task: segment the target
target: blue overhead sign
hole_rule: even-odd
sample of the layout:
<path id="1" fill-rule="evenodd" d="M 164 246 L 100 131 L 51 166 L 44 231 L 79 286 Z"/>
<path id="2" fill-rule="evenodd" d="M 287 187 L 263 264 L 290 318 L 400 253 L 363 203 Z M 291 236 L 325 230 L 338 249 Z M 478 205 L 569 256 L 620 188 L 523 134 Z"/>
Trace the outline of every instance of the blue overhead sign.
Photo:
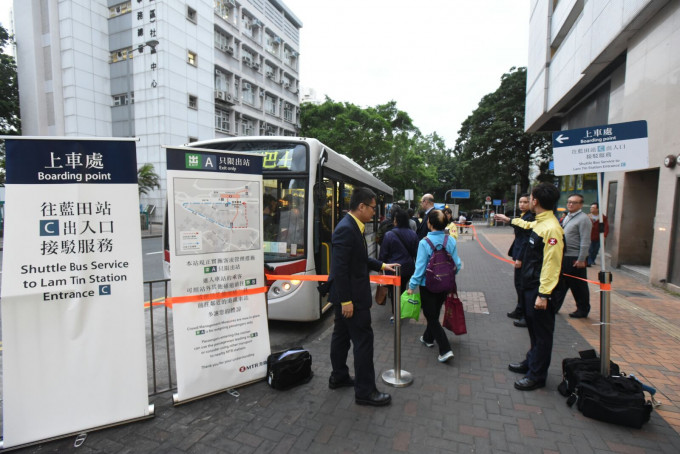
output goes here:
<path id="1" fill-rule="evenodd" d="M 469 199 L 470 197 L 470 190 L 468 189 L 453 189 L 448 191 L 448 195 L 450 198 L 457 199 Z"/>
<path id="2" fill-rule="evenodd" d="M 631 122 L 560 131 L 553 133 L 553 150 L 555 175 L 566 175 L 615 171 L 627 171 L 648 168 L 649 163 L 647 127 L 647 121 L 635 121 Z"/>

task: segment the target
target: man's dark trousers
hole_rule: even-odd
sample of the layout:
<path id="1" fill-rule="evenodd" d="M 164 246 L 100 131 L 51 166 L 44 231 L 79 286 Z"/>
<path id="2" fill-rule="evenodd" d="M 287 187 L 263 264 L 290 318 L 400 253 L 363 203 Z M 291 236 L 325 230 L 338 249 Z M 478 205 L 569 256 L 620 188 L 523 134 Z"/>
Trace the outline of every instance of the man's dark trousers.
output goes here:
<path id="1" fill-rule="evenodd" d="M 520 318 L 524 317 L 525 311 L 523 299 L 523 294 L 521 274 L 521 268 L 514 268 L 514 283 L 516 291 L 518 298 L 516 307 L 515 311 Z"/>
<path id="2" fill-rule="evenodd" d="M 371 325 L 371 316 L 370 309 L 360 310 L 355 309 L 352 317 L 348 318 L 343 317 L 340 304 L 334 304 L 335 314 L 334 321 L 335 325 L 331 341 L 331 357 L 332 369 L 336 375 L 331 375 L 335 381 L 345 381 L 349 376 L 349 369 L 347 365 L 347 358 L 350 345 L 350 340 L 353 345 L 353 349 L 355 369 L 355 396 L 361 398 L 367 397 L 376 390 L 375 379 L 375 373 L 373 361 L 373 347 L 374 337 Z"/>
<path id="3" fill-rule="evenodd" d="M 561 278 L 563 282 L 554 292 L 556 307 L 561 307 L 568 291 L 570 288 L 576 303 L 577 311 L 584 315 L 588 315 L 590 311 L 590 293 L 588 287 L 588 283 L 582 280 L 573 278 L 565 275 L 575 276 L 583 279 L 587 279 L 587 269 L 574 267 L 574 263 L 578 257 L 569 256 L 565 256 L 562 261 Z"/>
<path id="4" fill-rule="evenodd" d="M 525 364 L 530 368 L 526 376 L 530 379 L 541 382 L 546 382 L 548 370 L 551 361 L 551 357 L 555 324 L 555 315 L 553 302 L 549 301 L 547 309 L 543 310 L 538 310 L 534 308 L 535 303 L 538 295 L 538 288 L 523 291 L 524 295 L 525 317 L 530 338 L 530 343 L 531 347 L 526 356 Z"/>

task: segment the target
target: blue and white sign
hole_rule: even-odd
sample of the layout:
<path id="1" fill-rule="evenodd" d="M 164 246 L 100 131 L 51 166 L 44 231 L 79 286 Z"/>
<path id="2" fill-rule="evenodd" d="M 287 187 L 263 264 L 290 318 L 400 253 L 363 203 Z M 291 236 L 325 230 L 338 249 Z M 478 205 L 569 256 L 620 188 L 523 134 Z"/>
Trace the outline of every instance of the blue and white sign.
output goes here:
<path id="1" fill-rule="evenodd" d="M 470 197 L 470 190 L 468 189 L 450 189 L 447 194 L 449 198 L 456 199 L 469 199 Z"/>
<path id="2" fill-rule="evenodd" d="M 554 171 L 555 175 L 567 175 L 619 171 L 628 171 L 649 168 L 647 121 L 630 122 L 561 131 L 553 133 L 553 143 Z"/>
<path id="3" fill-rule="evenodd" d="M 6 138 L 6 214 L 2 274 L 2 317 L 3 449 L 150 416 L 152 412 L 148 399 L 142 256 L 135 139 L 50 137 L 30 138 Z"/>

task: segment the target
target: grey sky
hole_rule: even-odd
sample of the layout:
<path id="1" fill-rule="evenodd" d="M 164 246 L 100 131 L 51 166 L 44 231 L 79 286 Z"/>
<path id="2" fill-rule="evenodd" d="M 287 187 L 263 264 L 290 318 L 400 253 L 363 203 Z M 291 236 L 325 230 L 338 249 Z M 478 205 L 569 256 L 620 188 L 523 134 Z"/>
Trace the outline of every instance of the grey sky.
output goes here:
<path id="1" fill-rule="evenodd" d="M 322 100 L 325 94 L 336 101 L 350 102 L 365 107 L 396 100 L 398 109 L 408 112 L 418 127 L 425 135 L 435 131 L 445 139 L 448 146 L 453 147 L 461 124 L 476 107 L 482 96 L 493 91 L 499 86 L 501 76 L 514 66 L 527 66 L 529 2 L 514 0 L 350 0 L 283 0 L 303 23 L 301 34 L 300 79 L 303 87 L 313 89 Z"/>

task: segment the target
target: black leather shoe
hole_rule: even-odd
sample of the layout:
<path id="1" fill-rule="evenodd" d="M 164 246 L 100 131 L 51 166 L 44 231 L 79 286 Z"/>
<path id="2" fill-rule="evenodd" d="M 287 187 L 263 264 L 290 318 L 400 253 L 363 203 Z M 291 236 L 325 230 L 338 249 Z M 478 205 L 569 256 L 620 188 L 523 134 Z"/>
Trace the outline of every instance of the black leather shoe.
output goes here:
<path id="1" fill-rule="evenodd" d="M 574 318 L 587 318 L 587 314 L 585 314 L 579 311 L 576 311 L 569 314 L 569 317 Z"/>
<path id="2" fill-rule="evenodd" d="M 539 381 L 533 380 L 527 377 L 523 377 L 515 382 L 514 385 L 515 388 L 522 391 L 529 391 L 544 387 L 545 385 L 545 381 Z"/>
<path id="3" fill-rule="evenodd" d="M 512 324 L 516 327 L 526 328 L 527 326 L 526 319 L 524 318 L 520 318 L 522 319 L 516 320 Z"/>
<path id="4" fill-rule="evenodd" d="M 335 389 L 343 387 L 353 387 L 354 385 L 354 380 L 350 377 L 349 376 L 345 379 L 340 381 L 335 380 L 333 377 L 329 378 L 329 388 L 331 389 Z"/>
<path id="5" fill-rule="evenodd" d="M 525 374 L 529 371 L 528 365 L 521 363 L 512 363 L 508 365 L 508 368 L 511 372 Z"/>
<path id="6" fill-rule="evenodd" d="M 522 318 L 522 314 L 515 309 L 511 312 L 507 313 L 507 317 L 519 320 L 520 319 Z"/>
<path id="7" fill-rule="evenodd" d="M 391 398 L 390 394 L 380 392 L 375 390 L 368 396 L 364 398 L 357 397 L 356 395 L 355 400 L 356 404 L 360 405 L 379 406 L 385 406 L 391 404 Z"/>

